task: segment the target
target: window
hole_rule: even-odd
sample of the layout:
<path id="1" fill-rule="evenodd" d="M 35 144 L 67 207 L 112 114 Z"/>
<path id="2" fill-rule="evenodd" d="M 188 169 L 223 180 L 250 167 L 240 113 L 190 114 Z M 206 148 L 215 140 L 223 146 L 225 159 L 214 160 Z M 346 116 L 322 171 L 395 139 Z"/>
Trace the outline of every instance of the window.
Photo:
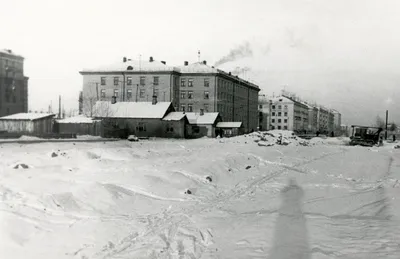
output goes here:
<path id="1" fill-rule="evenodd" d="M 209 87 L 209 84 L 210 82 L 208 78 L 205 78 L 204 81 L 204 87 Z"/>
<path id="2" fill-rule="evenodd" d="M 288 107 L 288 105 L 284 105 L 284 108 L 287 109 Z"/>
<path id="3" fill-rule="evenodd" d="M 140 98 L 144 98 L 145 96 L 145 90 L 144 89 L 140 89 Z"/>
<path id="4" fill-rule="evenodd" d="M 281 126 L 277 126 L 278 129 L 281 129 Z"/>
<path id="5" fill-rule="evenodd" d="M 132 77 L 127 77 L 127 85 L 132 85 Z"/>
<path id="6" fill-rule="evenodd" d="M 119 90 L 118 89 L 114 89 L 114 96 L 117 97 L 118 97 L 119 93 Z"/>
<path id="7" fill-rule="evenodd" d="M 166 130 L 168 132 L 172 133 L 174 131 L 172 126 L 168 124 Z"/>
<path id="8" fill-rule="evenodd" d="M 145 132 L 146 130 L 146 124 L 143 122 L 139 122 L 137 128 L 138 131 L 141 132 Z"/>
<path id="9" fill-rule="evenodd" d="M 101 92 L 101 98 L 105 98 L 106 97 L 106 93 L 104 89 L 102 89 Z"/>
<path id="10" fill-rule="evenodd" d="M 286 112 L 284 112 L 284 116 L 288 116 L 288 113 Z"/>
<path id="11" fill-rule="evenodd" d="M 200 127 L 198 126 L 192 126 L 192 132 L 197 134 L 200 133 Z"/>
<path id="12" fill-rule="evenodd" d="M 193 112 L 193 104 L 188 104 L 188 112 Z"/>
<path id="13" fill-rule="evenodd" d="M 272 105 L 272 109 L 275 109 L 275 105 Z"/>
<path id="14" fill-rule="evenodd" d="M 209 91 L 205 91 L 204 94 L 204 99 L 209 99 Z"/>
<path id="15" fill-rule="evenodd" d="M 142 76 L 140 78 L 140 85 L 143 86 L 145 85 L 145 78 L 146 77 Z"/>
<path id="16" fill-rule="evenodd" d="M 274 123 L 275 123 L 275 119 L 272 119 L 271 122 Z"/>
<path id="17" fill-rule="evenodd" d="M 259 105 L 259 109 L 262 109 L 264 107 L 261 105 Z"/>
<path id="18" fill-rule="evenodd" d="M 160 95 L 159 94 L 159 90 L 158 89 L 154 89 L 153 95 L 154 94 L 156 96 Z"/>
<path id="19" fill-rule="evenodd" d="M 278 123 L 281 123 L 281 119 L 278 119 Z"/>
<path id="20" fill-rule="evenodd" d="M 101 77 L 101 85 L 106 85 L 106 77 Z"/>
<path id="21" fill-rule="evenodd" d="M 132 98 L 132 89 L 128 89 L 127 92 L 127 98 L 128 100 Z"/>
<path id="22" fill-rule="evenodd" d="M 280 110 L 282 108 L 281 105 L 278 105 L 278 109 Z"/>
<path id="23" fill-rule="evenodd" d="M 280 112 L 278 112 L 278 116 L 282 116 L 282 113 Z"/>
<path id="24" fill-rule="evenodd" d="M 209 105 L 208 104 L 204 104 L 204 110 L 205 112 L 209 112 Z"/>
<path id="25" fill-rule="evenodd" d="M 114 85 L 118 85 L 119 81 L 119 78 L 118 77 L 114 77 Z"/>
<path id="26" fill-rule="evenodd" d="M 13 93 L 13 103 L 16 103 L 17 101 L 17 99 L 15 93 Z"/>
<path id="27" fill-rule="evenodd" d="M 287 119 L 284 119 L 284 123 L 287 123 Z"/>
<path id="28" fill-rule="evenodd" d="M 286 125 L 283 127 L 285 131 L 286 129 L 287 131 L 288 127 Z"/>
<path id="29" fill-rule="evenodd" d="M 278 100 L 281 102 L 284 100 L 280 99 Z"/>
<path id="30" fill-rule="evenodd" d="M 188 87 L 193 87 L 193 79 L 188 79 Z"/>
<path id="31" fill-rule="evenodd" d="M 181 104 L 181 111 L 184 112 L 185 112 L 186 108 L 186 105 L 185 104 Z"/>
<path id="32" fill-rule="evenodd" d="M 275 126 L 271 126 L 271 129 L 274 130 L 275 128 Z"/>
<path id="33" fill-rule="evenodd" d="M 185 87 L 186 83 L 186 80 L 185 79 L 181 79 L 181 87 Z"/>
<path id="34" fill-rule="evenodd" d="M 272 116 L 275 116 L 275 112 L 272 112 Z"/>
<path id="35" fill-rule="evenodd" d="M 186 91 L 181 91 L 181 99 L 185 99 L 186 97 Z"/>
<path id="36" fill-rule="evenodd" d="M 193 91 L 188 91 L 188 99 L 193 99 Z"/>
<path id="37" fill-rule="evenodd" d="M 159 78 L 160 77 L 156 76 L 154 77 L 153 78 L 153 84 L 155 85 L 159 85 Z"/>

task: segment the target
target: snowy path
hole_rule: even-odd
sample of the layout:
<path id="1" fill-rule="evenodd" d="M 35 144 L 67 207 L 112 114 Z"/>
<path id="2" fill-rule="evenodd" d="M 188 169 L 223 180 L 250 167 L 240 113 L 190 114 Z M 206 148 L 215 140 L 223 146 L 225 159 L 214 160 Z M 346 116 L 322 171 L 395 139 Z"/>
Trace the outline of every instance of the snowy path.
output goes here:
<path id="1" fill-rule="evenodd" d="M 168 141 L 162 140 L 133 143 L 126 142 L 94 143 L 46 143 L 26 145 L 10 144 L 0 147 L 0 254 L 10 258 L 50 258 L 347 258 L 400 258 L 400 190 L 400 151 L 387 147 L 370 149 L 335 145 L 260 147 L 248 139 L 242 137 L 221 143 L 217 140 Z M 28 169 L 14 169 L 15 164 L 27 164 Z M 191 189 L 192 195 L 183 194 L 186 189 Z M 212 182 L 207 181 L 206 176 L 211 176 Z"/>

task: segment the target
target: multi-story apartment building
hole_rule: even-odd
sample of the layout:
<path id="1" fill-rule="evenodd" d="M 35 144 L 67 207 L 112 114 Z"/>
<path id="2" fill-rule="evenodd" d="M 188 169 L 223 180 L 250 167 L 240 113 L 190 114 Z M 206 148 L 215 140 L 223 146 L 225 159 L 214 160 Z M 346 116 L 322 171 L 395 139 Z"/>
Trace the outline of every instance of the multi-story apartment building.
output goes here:
<path id="1" fill-rule="evenodd" d="M 329 115 L 330 111 L 327 109 L 321 106 L 317 107 L 318 111 L 317 128 L 319 132 L 324 133 L 328 133 L 329 131 Z"/>
<path id="2" fill-rule="evenodd" d="M 8 49 L 4 50 L 0 50 L 0 117 L 17 113 L 24 112 L 28 112 L 28 77 L 24 76 L 24 58 L 21 56 L 14 53 L 11 50 Z"/>
<path id="3" fill-rule="evenodd" d="M 258 102 L 259 125 L 258 129 L 261 131 L 271 130 L 270 129 L 270 116 L 271 100 L 268 96 L 264 95 L 259 95 Z"/>
<path id="4" fill-rule="evenodd" d="M 276 129 L 291 130 L 297 132 L 303 132 L 307 130 L 308 126 L 308 107 L 302 103 L 291 98 L 287 96 L 282 96 L 274 97 L 271 101 L 271 129 Z"/>
<path id="5" fill-rule="evenodd" d="M 311 105 L 306 102 L 301 102 L 308 107 L 308 125 L 306 129 L 307 132 L 310 133 L 314 133 L 317 131 L 318 119 L 318 110 L 315 106 Z"/>
<path id="6" fill-rule="evenodd" d="M 332 110 L 333 116 L 334 117 L 333 120 L 333 130 L 336 134 L 340 134 L 342 130 L 341 129 L 342 122 L 341 121 L 341 113 L 336 110 Z"/>
<path id="7" fill-rule="evenodd" d="M 257 107 L 259 87 L 251 83 L 231 74 L 207 65 L 205 61 L 191 64 L 185 61 L 182 67 L 167 66 L 165 62 L 158 62 L 150 57 L 149 61 L 131 61 L 125 60 L 117 65 L 91 70 L 84 70 L 79 73 L 83 75 L 83 107 L 84 113 L 89 114 L 96 100 L 110 100 L 113 96 L 117 97 L 117 101 L 151 101 L 153 95 L 157 96 L 158 101 L 172 102 L 176 110 L 191 112 L 219 112 L 223 121 L 241 121 L 246 131 L 256 130 L 258 124 Z"/>

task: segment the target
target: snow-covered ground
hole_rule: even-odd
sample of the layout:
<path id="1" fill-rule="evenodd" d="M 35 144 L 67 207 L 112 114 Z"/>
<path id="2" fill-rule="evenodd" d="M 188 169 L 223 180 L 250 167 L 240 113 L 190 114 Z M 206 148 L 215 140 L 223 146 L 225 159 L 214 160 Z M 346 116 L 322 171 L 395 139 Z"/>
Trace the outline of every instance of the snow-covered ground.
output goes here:
<path id="1" fill-rule="evenodd" d="M 260 142 L 273 143 L 272 136 L 254 134 L 226 139 L 123 141 L 116 142 L 12 144 L 0 145 L 0 256 L 4 258 L 211 258 L 400 258 L 400 149 L 393 149 L 394 144 L 371 148 L 345 146 L 346 139 L 314 139 L 304 144 L 303 140 L 287 137 L 288 145 L 260 146 Z"/>

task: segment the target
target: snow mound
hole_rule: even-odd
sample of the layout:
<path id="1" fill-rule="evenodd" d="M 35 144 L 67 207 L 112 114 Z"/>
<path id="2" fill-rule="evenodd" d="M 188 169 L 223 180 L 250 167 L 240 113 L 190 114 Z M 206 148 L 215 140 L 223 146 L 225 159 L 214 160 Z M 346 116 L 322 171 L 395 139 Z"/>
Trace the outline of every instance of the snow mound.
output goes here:
<path id="1" fill-rule="evenodd" d="M 40 140 L 40 138 L 32 136 L 26 136 L 24 135 L 20 137 L 19 140 Z"/>

